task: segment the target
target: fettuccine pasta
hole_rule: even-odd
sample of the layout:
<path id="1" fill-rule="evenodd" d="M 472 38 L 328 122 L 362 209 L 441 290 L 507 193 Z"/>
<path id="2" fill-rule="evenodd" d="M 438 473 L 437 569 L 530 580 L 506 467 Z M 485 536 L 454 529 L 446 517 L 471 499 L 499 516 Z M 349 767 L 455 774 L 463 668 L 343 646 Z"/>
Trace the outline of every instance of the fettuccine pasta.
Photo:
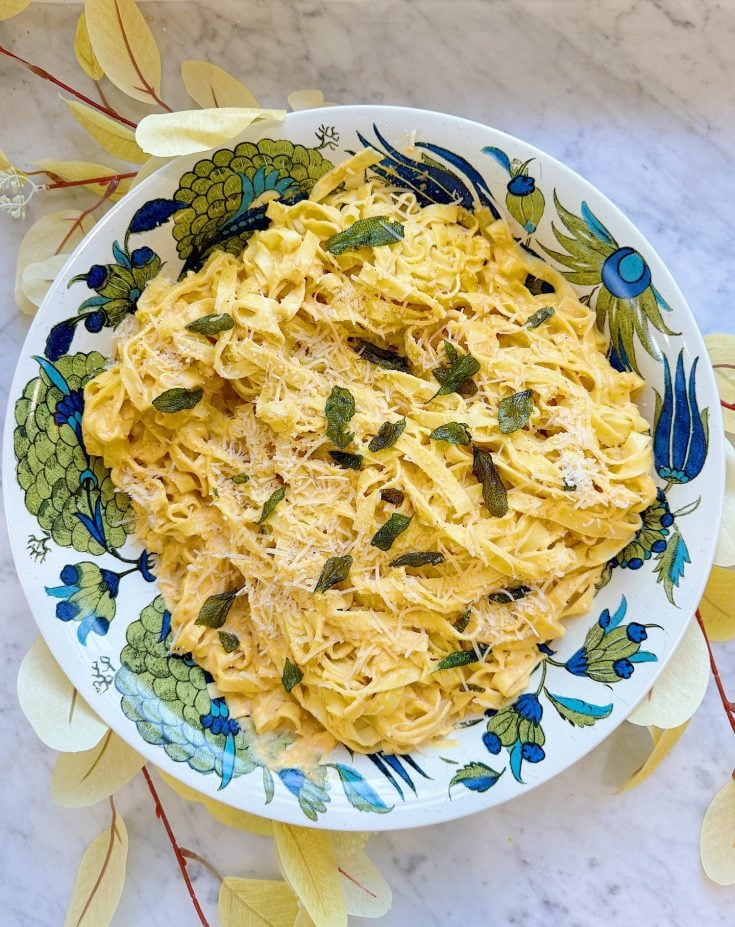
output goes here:
<path id="1" fill-rule="evenodd" d="M 316 196 L 289 206 L 274 200 L 268 205 L 269 227 L 253 234 L 241 256 L 216 251 L 201 270 L 174 282 L 161 275 L 148 286 L 134 315 L 119 329 L 114 363 L 85 388 L 84 436 L 88 451 L 103 458 L 117 487 L 130 495 L 137 517 L 136 535 L 157 557 L 157 577 L 171 617 L 176 652 L 189 653 L 212 674 L 234 717 L 249 717 L 257 731 L 291 732 L 326 752 L 336 740 L 359 752 L 405 752 L 445 734 L 467 714 L 501 706 L 524 689 L 540 657 L 537 645 L 564 634 L 564 619 L 588 611 L 604 564 L 632 539 L 654 494 L 649 429 L 633 401 L 643 381 L 609 366 L 593 315 L 559 274 L 516 244 L 503 221 L 451 205 L 418 206 L 414 196 L 342 170 L 321 180 Z M 348 244 L 359 220 L 372 218 L 380 244 Z"/>

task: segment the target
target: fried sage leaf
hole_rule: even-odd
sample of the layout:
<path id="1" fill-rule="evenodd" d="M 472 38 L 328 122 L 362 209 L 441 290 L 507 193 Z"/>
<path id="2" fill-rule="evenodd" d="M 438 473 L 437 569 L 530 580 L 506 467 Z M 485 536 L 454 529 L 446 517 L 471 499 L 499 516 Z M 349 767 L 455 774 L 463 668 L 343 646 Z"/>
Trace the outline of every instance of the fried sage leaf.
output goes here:
<path id="1" fill-rule="evenodd" d="M 453 622 L 453 626 L 459 634 L 464 633 L 464 632 L 469 624 L 471 613 L 470 609 L 468 609 Z"/>
<path id="2" fill-rule="evenodd" d="M 530 587 L 523 585 L 518 586 L 509 588 L 509 589 L 488 594 L 488 599 L 491 603 L 500 604 L 507 604 L 525 597 L 532 591 Z"/>
<path id="3" fill-rule="evenodd" d="M 496 517 L 503 517 L 508 511 L 507 493 L 493 462 L 489 452 L 473 444 L 473 464 L 472 473 L 482 485 L 482 493 L 484 502 L 489 512 Z"/>
<path id="4" fill-rule="evenodd" d="M 231 482 L 236 485 L 243 485 L 250 481 L 250 476 L 246 473 L 243 472 L 236 475 L 231 478 Z"/>
<path id="5" fill-rule="evenodd" d="M 472 354 L 461 355 L 451 342 L 444 340 L 444 346 L 448 361 L 447 365 L 436 368 L 432 371 L 434 376 L 441 385 L 439 389 L 431 399 L 457 392 L 463 395 L 471 395 L 477 392 L 477 385 L 472 381 L 472 377 L 480 371 L 480 363 Z"/>
<path id="6" fill-rule="evenodd" d="M 502 399 L 499 404 L 498 415 L 500 430 L 502 434 L 510 434 L 524 427 L 528 422 L 533 411 L 532 389 L 527 389 L 513 394 Z"/>
<path id="7" fill-rule="evenodd" d="M 390 517 L 378 530 L 371 540 L 371 545 L 378 548 L 383 551 L 389 550 L 399 535 L 406 531 L 411 521 L 412 517 L 394 513 Z"/>
<path id="8" fill-rule="evenodd" d="M 314 591 L 318 594 L 326 591 L 333 586 L 347 578 L 353 563 L 353 559 L 351 555 L 346 555 L 342 557 L 330 557 L 324 565 Z"/>
<path id="9" fill-rule="evenodd" d="M 345 230 L 329 237 L 325 243 L 325 250 L 336 255 L 342 254 L 346 251 L 365 246 L 380 246 L 392 244 L 404 238 L 404 227 L 399 223 L 391 220 L 384 216 L 376 216 L 358 220 Z"/>
<path id="10" fill-rule="evenodd" d="M 354 399 L 350 391 L 342 387 L 334 386 L 331 391 L 325 405 L 325 416 L 327 420 L 327 435 L 338 448 L 344 448 L 352 442 L 355 434 L 347 432 L 347 425 L 354 415 L 356 410 Z"/>
<path id="11" fill-rule="evenodd" d="M 365 360 L 384 369 L 393 370 L 410 373 L 408 359 L 388 349 L 382 348 L 362 339 L 357 339 L 353 345 L 353 349 Z"/>
<path id="12" fill-rule="evenodd" d="M 329 451 L 330 456 L 338 466 L 344 469 L 350 469 L 357 470 L 361 469 L 363 455 L 340 451 Z"/>
<path id="13" fill-rule="evenodd" d="M 389 448 L 393 446 L 406 428 L 406 419 L 404 418 L 394 422 L 386 422 L 381 425 L 377 435 L 371 439 L 368 445 L 368 449 L 374 453 Z"/>
<path id="14" fill-rule="evenodd" d="M 390 567 L 399 567 L 403 566 L 414 567 L 420 567 L 426 565 L 430 565 L 434 566 L 443 563 L 445 559 L 444 555 L 439 552 L 433 551 L 414 551 L 402 555 L 390 562 Z"/>
<path id="15" fill-rule="evenodd" d="M 435 668 L 435 671 L 469 665 L 479 661 L 491 650 L 490 644 L 478 643 L 475 648 L 467 650 L 456 651 L 449 654 L 440 661 Z"/>
<path id="16" fill-rule="evenodd" d="M 471 443 L 471 437 L 466 424 L 457 422 L 451 422 L 444 425 L 439 426 L 430 433 L 430 438 L 440 441 L 455 445 L 467 445 Z"/>
<path id="17" fill-rule="evenodd" d="M 195 624 L 217 629 L 221 628 L 224 624 L 226 620 L 235 598 L 239 590 L 232 590 L 214 595 L 208 597 L 203 604 L 196 619 Z"/>
<path id="18" fill-rule="evenodd" d="M 214 335 L 232 329 L 234 325 L 234 321 L 232 317 L 229 313 L 222 313 L 220 314 L 210 314 L 197 319 L 186 325 L 186 329 L 192 332 L 205 335 Z"/>
<path id="19" fill-rule="evenodd" d="M 403 491 L 393 488 L 388 488 L 381 490 L 380 495 L 382 501 L 397 506 L 402 505 L 405 500 L 405 494 Z"/>
<path id="20" fill-rule="evenodd" d="M 275 510 L 279 503 L 285 498 L 286 492 L 286 487 L 283 486 L 274 491 L 265 502 L 260 516 L 256 523 L 257 525 L 261 525 L 265 523 Z"/>
<path id="21" fill-rule="evenodd" d="M 282 683 L 286 692 L 290 693 L 294 687 L 302 681 L 303 677 L 303 672 L 298 666 L 286 658 L 282 675 Z"/>
<path id="22" fill-rule="evenodd" d="M 555 311 L 554 307 L 543 307 L 531 314 L 525 323 L 525 327 L 529 329 L 534 329 L 538 327 L 554 315 Z"/>
<path id="23" fill-rule="evenodd" d="M 219 631 L 218 636 L 223 649 L 227 653 L 231 653 L 239 647 L 239 639 L 235 634 L 224 631 Z"/>
<path id="24" fill-rule="evenodd" d="M 203 396 L 203 389 L 198 387 L 193 389 L 181 388 L 172 388 L 164 391 L 151 401 L 153 406 L 157 411 L 164 413 L 173 413 L 194 408 L 201 400 Z"/>

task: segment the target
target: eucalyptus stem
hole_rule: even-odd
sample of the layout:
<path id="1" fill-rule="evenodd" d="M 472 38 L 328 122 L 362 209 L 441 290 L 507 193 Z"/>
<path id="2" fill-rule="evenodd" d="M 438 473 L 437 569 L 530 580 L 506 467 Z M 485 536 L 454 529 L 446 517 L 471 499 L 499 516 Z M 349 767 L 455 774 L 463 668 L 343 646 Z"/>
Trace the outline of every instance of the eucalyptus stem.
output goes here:
<path id="1" fill-rule="evenodd" d="M 58 180 L 46 185 L 47 190 L 59 189 L 96 184 L 108 184 L 114 181 L 119 183 L 120 180 L 129 179 L 136 176 L 137 171 L 131 171 L 98 177 L 86 178 L 72 181 Z"/>
<path id="2" fill-rule="evenodd" d="M 726 715 L 734 734 L 735 732 L 735 703 L 731 701 L 728 697 L 721 679 L 718 668 L 707 632 L 699 608 L 696 612 L 696 617 L 703 634 L 705 640 L 709 655 L 711 669 L 720 698 Z"/>

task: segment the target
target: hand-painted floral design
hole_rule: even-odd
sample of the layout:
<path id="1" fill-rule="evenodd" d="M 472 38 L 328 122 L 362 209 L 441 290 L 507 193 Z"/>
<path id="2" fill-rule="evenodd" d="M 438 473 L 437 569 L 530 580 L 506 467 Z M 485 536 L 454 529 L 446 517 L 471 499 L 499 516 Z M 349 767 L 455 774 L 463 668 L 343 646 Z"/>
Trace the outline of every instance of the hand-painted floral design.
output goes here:
<path id="1" fill-rule="evenodd" d="M 80 642 L 85 645 L 90 632 L 100 635 L 106 635 L 110 622 L 115 616 L 116 606 L 115 601 L 119 592 L 120 574 L 101 568 L 97 564 L 90 562 L 84 562 L 74 565 L 65 565 L 60 574 L 62 585 L 53 587 L 46 587 L 46 593 L 59 600 L 56 606 L 56 617 L 65 622 L 72 621 L 78 622 L 77 635 Z"/>
<path id="2" fill-rule="evenodd" d="M 522 162 L 518 159 L 511 160 L 505 152 L 498 147 L 488 146 L 481 150 L 498 162 L 508 174 L 510 178 L 506 186 L 506 206 L 513 219 L 529 234 L 535 233 L 545 209 L 545 199 L 541 190 L 536 186 L 536 182 L 529 172 L 529 166 L 534 159 L 530 159 Z"/>
<path id="3" fill-rule="evenodd" d="M 658 475 L 670 485 L 674 483 L 688 483 L 701 473 L 707 454 L 709 435 L 708 408 L 700 413 L 696 393 L 696 370 L 699 358 L 695 358 L 691 366 L 688 383 L 684 365 L 684 352 L 682 348 L 677 357 L 676 372 L 673 384 L 668 358 L 663 357 L 664 375 L 664 395 L 656 394 L 656 407 L 653 430 L 655 467 Z"/>

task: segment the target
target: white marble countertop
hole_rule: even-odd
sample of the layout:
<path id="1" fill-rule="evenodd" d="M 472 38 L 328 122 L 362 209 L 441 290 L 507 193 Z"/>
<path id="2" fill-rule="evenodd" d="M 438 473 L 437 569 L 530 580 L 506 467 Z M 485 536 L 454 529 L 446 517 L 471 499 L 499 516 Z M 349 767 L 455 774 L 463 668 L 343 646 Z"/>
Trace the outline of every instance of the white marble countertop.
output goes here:
<path id="1" fill-rule="evenodd" d="M 143 4 L 161 44 L 173 105 L 186 105 L 175 74 L 180 59 L 206 56 L 241 76 L 263 102 L 278 106 L 292 89 L 316 85 L 335 101 L 406 104 L 458 113 L 522 136 L 576 168 L 621 206 L 657 248 L 683 289 L 704 331 L 735 330 L 730 304 L 733 255 L 732 206 L 735 201 L 735 2 L 729 0 L 385 0 L 219 0 L 211 3 Z M 600 748 L 552 782 L 506 805 L 454 823 L 378 836 L 369 849 L 393 886 L 394 907 L 381 923 L 394 927 L 461 924 L 465 927 L 613 927 L 635 923 L 646 927 L 731 924 L 735 889 L 721 889 L 706 881 L 698 860 L 699 827 L 706 807 L 735 764 L 735 747 L 713 687 L 679 746 L 658 773 L 635 791 L 615 796 L 614 787 L 636 766 L 645 748 L 646 733 L 627 724 Z M 106 807 L 70 811 L 54 806 L 48 789 L 54 755 L 38 742 L 18 708 L 15 693 L 16 670 L 36 631 L 14 571 L 4 530 L 0 539 L 0 598 L 3 603 L 0 781 L 0 907 L 3 927 L 56 927 L 61 924 L 79 859 L 88 841 L 108 823 Z M 190 925 L 198 923 L 140 776 L 118 799 L 130 834 L 128 880 L 115 921 L 116 927 Z M 0 145 L 19 162 L 45 156 L 107 159 L 68 118 L 53 88 L 0 58 Z M 222 828 L 203 811 L 166 792 L 166 803 L 181 844 L 205 854 L 226 874 L 274 877 L 277 871 L 270 841 Z M 34 6 L 0 27 L 0 42 L 78 85 L 85 83 L 70 54 L 78 6 Z M 24 227 L 4 217 L 0 222 L 0 403 L 5 406 L 10 379 L 29 323 L 13 307 L 14 255 Z M 216 883 L 206 872 L 192 865 L 197 888 L 210 913 L 216 909 Z M 723 669 L 733 679 L 735 647 L 721 648 Z M 50 208 L 65 208 L 64 194 Z"/>

